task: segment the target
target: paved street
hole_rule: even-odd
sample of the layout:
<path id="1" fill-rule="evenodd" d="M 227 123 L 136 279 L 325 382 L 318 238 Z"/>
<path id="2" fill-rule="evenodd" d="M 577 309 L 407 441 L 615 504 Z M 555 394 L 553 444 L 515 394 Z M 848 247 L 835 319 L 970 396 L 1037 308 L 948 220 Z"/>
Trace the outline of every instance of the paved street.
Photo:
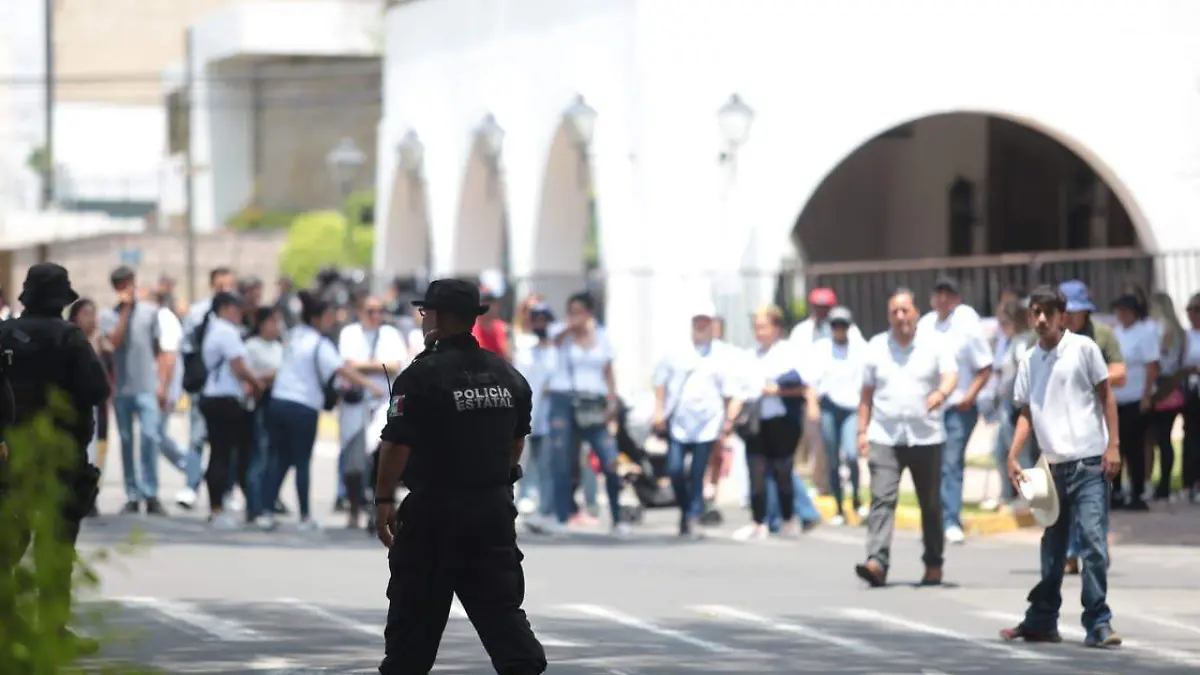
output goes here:
<path id="1" fill-rule="evenodd" d="M 947 588 L 923 589 L 912 586 L 920 574 L 919 545 L 913 534 L 898 534 L 891 588 L 868 591 L 855 578 L 851 567 L 863 555 L 861 530 L 821 528 L 798 541 L 734 542 L 727 535 L 747 517 L 735 509 L 726 509 L 727 523 L 702 542 L 681 542 L 672 535 L 673 513 L 653 513 L 630 541 L 613 541 L 597 531 L 552 539 L 524 536 L 529 614 L 550 655 L 550 673 L 628 675 L 699 673 L 943 674 L 974 673 L 1162 674 L 1200 670 L 1200 589 L 1195 580 L 1197 548 L 1126 544 L 1117 548 L 1110 598 L 1127 645 L 1117 652 L 1083 649 L 1078 621 L 1079 579 L 1067 580 L 1063 645 L 1005 645 L 996 638 L 998 629 L 1016 622 L 1027 590 L 1036 579 L 1036 541 L 1028 533 L 972 542 L 948 551 Z M 315 463 L 316 512 L 328 526 L 325 532 L 305 535 L 286 525 L 274 533 L 212 533 L 196 515 L 177 515 L 168 520 L 106 516 L 89 523 L 83 538 L 89 548 L 122 542 L 134 526 L 144 531 L 150 542 L 135 554 L 105 565 L 102 595 L 87 604 L 105 619 L 84 629 L 120 637 L 104 658 L 136 661 L 173 673 L 372 673 L 382 653 L 386 564 L 384 549 L 364 534 L 338 529 L 340 517 L 332 515 L 332 449 L 323 446 Z M 491 670 L 469 623 L 459 610 L 449 623 L 436 672 L 480 674 Z M 109 514 L 121 504 L 119 452 L 109 457 L 103 504 Z M 177 472 L 163 465 L 164 496 L 170 497 L 181 484 Z"/>

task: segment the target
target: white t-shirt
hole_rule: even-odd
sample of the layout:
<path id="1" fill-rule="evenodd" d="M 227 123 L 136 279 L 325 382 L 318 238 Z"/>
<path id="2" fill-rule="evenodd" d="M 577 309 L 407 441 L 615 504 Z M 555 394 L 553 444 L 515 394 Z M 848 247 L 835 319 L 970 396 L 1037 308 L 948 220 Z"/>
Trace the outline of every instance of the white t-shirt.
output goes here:
<path id="1" fill-rule="evenodd" d="M 289 331 L 283 358 L 272 389 L 272 399 L 297 403 L 318 411 L 322 411 L 324 404 L 324 385 L 345 362 L 334 343 L 306 324 L 299 324 Z"/>
<path id="2" fill-rule="evenodd" d="M 277 372 L 282 362 L 284 351 L 284 347 L 281 341 L 264 339 L 260 336 L 254 336 L 245 340 L 246 348 L 248 356 L 246 365 L 255 376 L 267 376 Z"/>
<path id="3" fill-rule="evenodd" d="M 168 392 L 168 399 L 171 404 L 179 400 L 182 394 L 182 377 L 183 369 L 182 358 L 179 354 L 181 347 L 183 336 L 182 324 L 177 316 L 170 309 L 163 307 L 158 313 L 159 348 L 161 352 L 171 352 L 177 355 L 171 386 Z"/>
<path id="4" fill-rule="evenodd" d="M 569 336 L 557 350 L 559 356 L 558 363 L 547 385 L 549 391 L 559 393 L 569 393 L 573 392 L 597 395 L 607 395 L 608 387 L 604 369 L 613 361 L 612 348 L 605 332 L 597 329 L 592 347 L 585 349 L 580 346 Z"/>
<path id="5" fill-rule="evenodd" d="M 1188 368 L 1200 368 L 1200 330 L 1194 329 L 1187 330 L 1186 348 L 1183 360 L 1183 367 Z M 1200 375 L 1189 375 L 1187 383 L 1188 387 L 1200 393 Z"/>
<path id="6" fill-rule="evenodd" d="M 404 339 L 397 328 L 385 324 L 373 331 L 364 331 L 362 323 L 354 323 L 343 328 L 339 336 L 338 350 L 344 360 L 351 361 L 380 361 L 386 364 L 399 364 L 401 368 L 410 360 Z M 389 365 L 389 374 L 373 374 L 368 377 L 386 394 L 390 389 L 389 377 L 394 378 L 399 374 L 398 369 L 394 369 Z"/>
<path id="7" fill-rule="evenodd" d="M 208 377 L 202 390 L 202 397 L 212 398 L 221 397 L 232 397 L 239 400 L 244 400 L 244 391 L 241 383 L 231 368 L 231 362 L 238 358 L 246 358 L 247 352 L 238 327 L 224 318 L 214 316 L 210 318 L 203 342 L 202 357 L 208 372 Z"/>
<path id="8" fill-rule="evenodd" d="M 705 346 L 685 345 L 662 360 L 655 372 L 654 385 L 666 387 L 664 411 L 671 419 L 669 433 L 672 438 L 683 443 L 705 443 L 718 440 L 725 417 L 725 400 L 739 396 L 741 388 L 735 378 L 736 350 L 723 341 L 715 340 Z"/>
<path id="9" fill-rule="evenodd" d="M 843 409 L 856 409 L 860 401 L 866 357 L 867 342 L 850 338 L 845 345 L 837 345 L 830 337 L 818 340 L 812 347 L 808 357 L 805 378 L 810 386 L 814 387 L 819 397 L 827 397 L 831 403 Z"/>
<path id="10" fill-rule="evenodd" d="M 920 319 L 917 325 L 917 334 L 936 332 L 944 334 L 946 347 L 952 349 L 957 365 L 958 380 L 955 391 L 947 400 L 947 405 L 955 405 L 962 401 L 979 371 L 994 364 L 994 355 L 988 341 L 979 315 L 972 307 L 961 304 L 953 309 L 945 321 L 940 320 L 936 312 L 929 312 Z"/>
<path id="11" fill-rule="evenodd" d="M 1107 428 L 1104 421 L 1103 404 L 1095 391 L 1096 386 L 1108 379 L 1108 370 L 1100 349 L 1093 340 L 1067 331 L 1054 349 L 1048 350 L 1037 344 L 1027 352 L 1019 365 L 1014 388 L 1014 402 L 1018 407 L 1029 406 L 1035 435 L 1039 447 L 1051 464 L 1093 457 L 1103 454 L 1108 442 Z"/>
<path id="12" fill-rule="evenodd" d="M 1115 399 L 1118 404 L 1126 404 L 1140 401 L 1145 393 L 1148 364 L 1159 362 L 1161 343 L 1159 335 L 1154 322 L 1146 320 L 1136 322 L 1127 328 L 1117 323 L 1114 329 L 1127 370 L 1127 378 L 1123 385 L 1113 388 Z"/>
<path id="13" fill-rule="evenodd" d="M 790 371 L 795 371 L 802 376 L 803 364 L 801 354 L 792 341 L 780 339 L 765 350 L 760 347 L 753 350 L 758 378 L 757 382 L 752 382 L 751 387 L 757 397 L 764 387 L 769 384 L 777 384 L 779 379 Z M 777 396 L 762 396 L 759 400 L 759 419 L 766 420 L 784 416 L 787 411 L 782 399 Z"/>

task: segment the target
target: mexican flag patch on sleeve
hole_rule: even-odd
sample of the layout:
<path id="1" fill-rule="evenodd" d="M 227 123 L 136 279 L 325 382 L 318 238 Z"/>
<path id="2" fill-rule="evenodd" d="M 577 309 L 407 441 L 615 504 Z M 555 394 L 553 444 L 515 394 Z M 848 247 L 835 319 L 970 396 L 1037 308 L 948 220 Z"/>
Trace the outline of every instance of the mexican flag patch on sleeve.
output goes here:
<path id="1" fill-rule="evenodd" d="M 404 395 L 392 396 L 388 412 L 388 416 L 391 418 L 403 416 Z"/>

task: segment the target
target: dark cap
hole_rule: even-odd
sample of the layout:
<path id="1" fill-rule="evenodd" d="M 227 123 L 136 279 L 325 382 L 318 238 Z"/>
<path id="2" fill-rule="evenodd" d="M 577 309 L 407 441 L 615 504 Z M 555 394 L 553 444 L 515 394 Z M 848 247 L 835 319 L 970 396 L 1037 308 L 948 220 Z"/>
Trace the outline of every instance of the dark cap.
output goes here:
<path id="1" fill-rule="evenodd" d="M 547 302 L 538 302 L 530 308 L 530 315 L 531 319 L 540 318 L 544 318 L 550 321 L 554 321 L 554 313 L 552 308 Z"/>
<path id="2" fill-rule="evenodd" d="M 1118 297 L 1113 301 L 1112 306 L 1114 309 L 1118 309 L 1122 308 L 1134 311 L 1139 311 L 1142 305 L 1141 301 L 1136 295 L 1130 294 L 1125 294 Z"/>
<path id="3" fill-rule="evenodd" d="M 38 263 L 29 268 L 22 292 L 18 299 L 25 307 L 66 307 L 81 297 L 72 289 L 67 270 L 60 265 L 53 263 Z"/>
<path id="4" fill-rule="evenodd" d="M 936 280 L 933 287 L 934 292 L 946 292 L 955 295 L 959 295 L 959 286 L 957 280 L 952 277 L 945 275 L 941 275 Z"/>
<path id="5" fill-rule="evenodd" d="M 487 312 L 488 306 L 481 303 L 480 291 L 476 284 L 458 279 L 440 279 L 432 281 L 427 289 L 424 298 L 411 302 L 415 307 L 455 313 L 467 316 L 480 316 Z"/>

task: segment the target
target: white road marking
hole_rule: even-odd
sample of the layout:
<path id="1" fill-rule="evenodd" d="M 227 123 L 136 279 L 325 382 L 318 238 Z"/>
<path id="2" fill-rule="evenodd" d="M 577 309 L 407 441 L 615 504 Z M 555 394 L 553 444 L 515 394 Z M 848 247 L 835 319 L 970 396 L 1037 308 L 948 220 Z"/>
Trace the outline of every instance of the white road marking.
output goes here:
<path id="1" fill-rule="evenodd" d="M 1196 634 L 1200 634 L 1200 627 L 1195 626 L 1173 619 L 1137 612 L 1132 612 L 1122 609 L 1121 614 L 1130 616 L 1137 620 L 1155 624 L 1164 627 Z"/>
<path id="2" fill-rule="evenodd" d="M 315 616 L 331 624 L 353 632 L 361 633 L 382 639 L 384 631 L 382 626 L 376 626 L 361 622 L 325 609 L 319 606 L 303 602 L 299 600 L 290 598 L 283 598 L 278 601 L 282 603 Z"/>
<path id="3" fill-rule="evenodd" d="M 718 605 L 705 605 L 691 608 L 695 611 L 718 618 L 753 624 L 775 632 L 789 634 L 812 641 L 829 643 L 864 656 L 885 656 L 885 651 L 856 640 L 832 634 L 795 623 L 780 621 L 730 607 Z"/>
<path id="4" fill-rule="evenodd" d="M 196 628 L 217 639 L 228 642 L 257 642 L 267 640 L 265 636 L 234 621 L 214 616 L 204 612 L 186 602 L 146 597 L 128 597 L 116 599 L 120 603 L 131 606 L 148 608 L 176 621 Z"/>
<path id="5" fill-rule="evenodd" d="M 454 597 L 452 602 L 450 614 L 451 617 L 457 619 L 467 619 L 468 616 L 460 601 L 457 597 Z"/>
<path id="6" fill-rule="evenodd" d="M 557 638 L 536 632 L 539 641 L 544 647 L 557 648 L 580 648 L 586 646 L 586 644 Z M 455 596 L 452 603 L 450 615 L 452 618 L 465 620 L 469 618 L 459 599 Z"/>
<path id="7" fill-rule="evenodd" d="M 1014 658 L 1029 660 L 1061 660 L 1060 658 L 1032 652 L 1023 651 L 1006 644 L 978 639 L 965 634 L 867 609 L 848 608 L 841 610 L 842 614 L 852 619 L 894 626 L 906 631 L 917 632 L 968 643 L 988 650 L 1006 654 Z"/>
<path id="8" fill-rule="evenodd" d="M 266 657 L 268 658 L 258 658 L 248 664 L 249 670 L 261 670 L 272 671 L 271 675 L 285 675 L 294 673 L 301 665 L 287 658 Z"/>
<path id="9" fill-rule="evenodd" d="M 708 652 L 727 654 L 738 653 L 738 650 L 723 645 L 698 638 L 684 632 L 663 627 L 611 609 L 593 605 L 565 605 L 566 608 L 591 616 L 609 621 L 688 644 Z"/>
<path id="10" fill-rule="evenodd" d="M 1123 635 L 1123 644 L 1115 649 L 1127 649 L 1184 665 L 1200 668 L 1200 654 L 1161 647 L 1133 640 L 1125 639 Z M 978 615 L 1014 624 L 1018 623 L 1024 619 L 1021 615 L 990 611 L 979 611 Z M 1060 633 L 1081 640 L 1085 638 L 1086 633 L 1082 628 L 1066 627 L 1059 626 Z"/>

